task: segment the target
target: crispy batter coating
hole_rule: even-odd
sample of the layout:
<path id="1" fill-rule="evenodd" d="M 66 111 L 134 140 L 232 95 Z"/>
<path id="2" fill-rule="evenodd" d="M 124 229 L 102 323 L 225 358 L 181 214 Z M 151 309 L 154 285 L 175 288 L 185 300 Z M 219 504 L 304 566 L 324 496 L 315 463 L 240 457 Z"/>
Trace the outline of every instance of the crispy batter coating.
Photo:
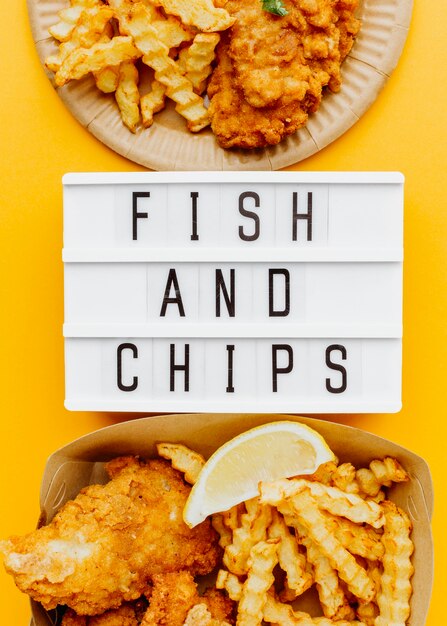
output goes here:
<path id="1" fill-rule="evenodd" d="M 328 86 L 331 91 L 337 92 L 341 87 L 340 66 L 351 48 L 361 23 L 353 16 L 358 0 L 290 0 L 287 4 L 288 15 L 279 17 L 263 10 L 260 0 L 229 0 L 225 7 L 237 20 L 219 47 L 217 68 L 211 79 L 208 92 L 211 102 L 210 111 L 213 131 L 223 147 L 255 148 L 277 143 L 305 124 L 309 113 L 317 110 L 321 101 L 323 87 Z"/>
<path id="2" fill-rule="evenodd" d="M 158 574 L 153 577 L 153 587 L 151 596 L 150 605 L 142 621 L 142 626 L 183 626 L 189 611 L 198 601 L 199 597 L 193 576 L 187 571 L 181 571 L 162 574 Z"/>
<path id="3" fill-rule="evenodd" d="M 208 88 L 208 94 L 211 100 L 208 111 L 211 117 L 211 127 L 221 146 L 225 148 L 237 147 L 248 148 L 254 148 L 279 143 L 283 137 L 293 133 L 306 123 L 307 115 L 296 103 L 285 106 L 259 109 L 252 107 L 245 99 L 242 91 L 236 84 L 231 62 L 228 53 L 228 47 L 223 36 L 217 50 L 218 64 L 211 78 Z"/>
<path id="4" fill-rule="evenodd" d="M 108 469 L 111 481 L 105 485 L 94 485 L 84 488 L 76 498 L 63 506 L 50 524 L 23 537 L 13 537 L 0 544 L 0 549 L 5 556 L 5 565 L 8 572 L 14 576 L 17 586 L 48 609 L 64 603 L 81 615 L 95 615 L 120 606 L 123 601 L 135 600 L 147 589 L 148 583 L 155 575 L 185 569 L 194 574 L 206 574 L 216 566 L 219 556 L 218 537 L 208 521 L 190 530 L 183 521 L 182 512 L 190 490 L 179 473 L 163 460 L 140 461 L 134 457 L 122 457 L 109 462 Z"/>
<path id="5" fill-rule="evenodd" d="M 220 592 L 214 589 L 207 590 L 203 596 L 199 595 L 193 576 L 187 570 L 153 576 L 153 587 L 149 607 L 142 621 L 140 626 L 183 626 L 189 615 L 189 622 L 191 622 L 190 610 L 197 605 L 205 606 L 210 616 L 218 622 L 226 622 L 233 623 L 234 603 Z"/>
<path id="6" fill-rule="evenodd" d="M 138 617 L 137 605 L 133 603 L 126 603 L 117 609 L 111 609 L 99 615 L 91 617 L 78 615 L 69 608 L 63 616 L 61 626 L 138 626 L 141 621 Z"/>

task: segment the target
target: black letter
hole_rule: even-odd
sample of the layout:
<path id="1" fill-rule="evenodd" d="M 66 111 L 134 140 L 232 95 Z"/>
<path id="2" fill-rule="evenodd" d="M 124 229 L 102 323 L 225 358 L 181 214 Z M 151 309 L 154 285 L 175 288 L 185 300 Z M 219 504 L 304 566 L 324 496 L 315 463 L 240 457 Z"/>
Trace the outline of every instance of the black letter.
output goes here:
<path id="1" fill-rule="evenodd" d="M 123 343 L 118 346 L 117 351 L 117 384 L 118 388 L 122 391 L 129 392 L 133 391 L 137 388 L 138 384 L 138 377 L 134 376 L 132 384 L 126 386 L 122 381 L 122 352 L 127 349 L 131 350 L 134 359 L 138 358 L 138 349 L 134 344 L 130 343 Z"/>
<path id="2" fill-rule="evenodd" d="M 282 316 L 287 316 L 290 311 L 290 274 L 288 270 L 284 268 L 285 269 L 269 269 L 269 317 Z M 274 310 L 274 275 L 283 275 L 285 280 L 285 289 L 284 308 L 281 310 Z"/>
<path id="3" fill-rule="evenodd" d="M 185 317 L 185 313 L 182 300 L 176 273 L 175 269 L 170 269 L 166 286 L 161 310 L 160 316 L 165 316 L 166 314 L 167 305 L 171 303 L 173 304 L 177 304 L 179 311 L 180 317 Z M 174 286 L 175 293 L 175 297 L 169 297 L 172 286 Z"/>
<path id="4" fill-rule="evenodd" d="M 190 239 L 194 241 L 199 240 L 199 236 L 197 232 L 197 201 L 199 196 L 199 192 L 191 192 L 190 194 L 192 201 L 192 233 Z"/>
<path id="5" fill-rule="evenodd" d="M 223 277 L 221 269 L 216 269 L 216 283 L 215 287 L 216 295 L 216 317 L 221 317 L 220 294 L 222 290 L 222 294 L 223 293 L 228 313 L 230 317 L 235 317 L 235 270 L 230 268 L 230 288 L 231 296 L 229 296 Z"/>
<path id="6" fill-rule="evenodd" d="M 273 344 L 272 347 L 272 378 L 273 392 L 277 392 L 277 376 L 280 372 L 285 374 L 291 372 L 293 368 L 293 351 L 291 346 L 287 344 Z M 283 368 L 278 368 L 277 363 L 277 352 L 282 349 L 288 353 L 288 365 Z"/>
<path id="7" fill-rule="evenodd" d="M 138 198 L 150 197 L 150 192 L 133 192 L 132 195 L 133 222 L 133 240 L 137 240 L 137 222 L 138 218 L 148 218 L 148 213 L 144 212 L 138 212 L 137 207 L 138 202 Z"/>
<path id="8" fill-rule="evenodd" d="M 233 380 L 233 354 L 235 347 L 235 345 L 227 345 L 226 348 L 228 352 L 228 385 L 226 389 L 227 394 L 228 393 L 233 393 L 234 391 Z"/>
<path id="9" fill-rule="evenodd" d="M 326 352 L 325 360 L 328 368 L 333 370 L 338 371 L 342 374 L 342 381 L 340 387 L 334 387 L 332 386 L 329 378 L 326 379 L 326 389 L 331 393 L 342 393 L 346 390 L 347 386 L 347 373 L 346 369 L 342 365 L 331 362 L 331 353 L 334 351 L 340 351 L 342 360 L 347 360 L 347 353 L 346 348 L 342 345 L 334 344 L 327 347 Z"/>
<path id="10" fill-rule="evenodd" d="M 175 365 L 175 344 L 170 344 L 170 392 L 175 391 L 175 371 L 185 371 L 185 381 L 184 388 L 185 392 L 189 392 L 189 353 L 190 345 L 185 343 L 185 361 L 184 365 Z"/>
<path id="11" fill-rule="evenodd" d="M 260 230 L 260 222 L 259 217 L 255 212 L 249 211 L 244 208 L 244 198 L 253 198 L 255 202 L 255 207 L 259 209 L 260 203 L 260 199 L 258 194 L 254 192 L 245 192 L 240 195 L 239 200 L 239 210 L 240 214 L 246 217 L 252 218 L 255 223 L 255 229 L 253 235 L 247 235 L 245 234 L 242 226 L 239 226 L 239 235 L 242 240 L 247 241 L 251 241 L 255 240 L 259 238 Z"/>
<path id="12" fill-rule="evenodd" d="M 307 241 L 312 241 L 312 208 L 313 204 L 312 199 L 312 192 L 308 192 L 308 209 L 306 213 L 298 213 L 298 196 L 297 192 L 293 192 L 293 241 L 297 241 L 297 219 L 307 220 Z"/>

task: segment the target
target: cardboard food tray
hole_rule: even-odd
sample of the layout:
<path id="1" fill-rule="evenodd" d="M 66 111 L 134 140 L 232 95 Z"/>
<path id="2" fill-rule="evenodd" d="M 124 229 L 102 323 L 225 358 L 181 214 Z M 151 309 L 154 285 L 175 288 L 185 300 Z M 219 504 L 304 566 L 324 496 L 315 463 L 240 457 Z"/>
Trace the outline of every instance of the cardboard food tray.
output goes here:
<path id="1" fill-rule="evenodd" d="M 411 17 L 413 0 L 362 0 L 358 14 L 362 21 L 362 28 L 352 49 L 342 67 L 343 86 L 339 94 L 326 93 L 318 112 L 310 116 L 306 126 L 276 146 L 254 150 L 225 150 L 219 147 L 210 129 L 195 134 L 188 132 L 184 119 L 176 113 L 172 102 L 160 113 L 156 114 L 154 124 L 148 130 L 140 127 L 134 136 L 122 123 L 113 95 L 105 95 L 97 89 L 91 76 L 55 89 L 75 118 L 103 143 L 125 157 L 148 168 L 158 170 L 276 170 L 297 162 L 317 152 L 339 137 L 357 121 L 375 100 L 398 62 L 407 34 Z M 27 0 L 33 36 L 41 62 L 57 50 L 56 42 L 48 35 L 48 28 L 56 22 L 58 11 L 68 6 L 68 0 Z M 53 74 L 47 71 L 49 78 L 53 83 Z"/>
<path id="2" fill-rule="evenodd" d="M 415 571 L 411 584 L 418 593 L 413 593 L 411 601 L 411 616 L 407 626 L 424 626 L 430 598 L 433 576 L 433 549 L 430 522 L 433 510 L 433 492 L 429 468 L 423 459 L 410 451 L 382 438 L 355 428 L 311 418 L 279 415 L 231 414 L 175 414 L 138 419 L 105 428 L 87 435 L 58 450 L 48 459 L 43 478 L 40 497 L 41 512 L 40 525 L 48 523 L 63 503 L 75 497 L 83 486 L 94 483 L 101 483 L 107 481 L 103 462 L 120 455 L 127 454 L 140 455 L 148 458 L 156 456 L 155 443 L 160 441 L 181 442 L 200 452 L 207 458 L 219 446 L 234 436 L 256 425 L 284 419 L 298 421 L 310 426 L 319 432 L 342 462 L 349 461 L 358 466 L 364 466 L 374 459 L 389 455 L 397 458 L 409 473 L 411 481 L 396 485 L 390 489 L 390 498 L 408 512 L 414 526 L 412 536 L 416 549 L 412 558 Z M 55 612 L 46 613 L 39 604 L 32 602 L 32 615 L 31 626 L 50 626 L 56 622 Z"/>

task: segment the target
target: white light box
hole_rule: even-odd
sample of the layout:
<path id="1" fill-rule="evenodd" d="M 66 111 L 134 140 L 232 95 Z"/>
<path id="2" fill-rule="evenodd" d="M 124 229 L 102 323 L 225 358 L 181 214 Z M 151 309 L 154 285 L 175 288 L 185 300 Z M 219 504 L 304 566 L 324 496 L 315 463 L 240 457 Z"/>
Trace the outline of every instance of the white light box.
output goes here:
<path id="1" fill-rule="evenodd" d="M 355 412 L 396 412 L 401 407 L 403 211 L 403 175 L 396 173 L 221 172 L 167 173 L 69 174 L 64 177 L 64 223 L 66 408 L 73 410 L 172 412 L 208 411 L 322 413 Z"/>

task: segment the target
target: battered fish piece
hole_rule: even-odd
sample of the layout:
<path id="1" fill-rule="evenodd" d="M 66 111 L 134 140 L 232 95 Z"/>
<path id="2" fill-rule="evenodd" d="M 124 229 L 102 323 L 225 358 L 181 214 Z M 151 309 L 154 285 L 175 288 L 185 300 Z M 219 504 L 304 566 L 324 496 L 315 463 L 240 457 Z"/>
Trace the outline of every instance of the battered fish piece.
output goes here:
<path id="1" fill-rule="evenodd" d="M 142 595 L 155 575 L 185 569 L 194 575 L 209 573 L 216 565 L 220 555 L 216 534 L 208 520 L 190 530 L 183 521 L 182 513 L 190 488 L 183 480 L 181 474 L 163 460 L 141 461 L 134 457 L 120 457 L 108 463 L 107 470 L 112 480 L 105 485 L 94 485 L 84 488 L 76 498 L 63 506 L 50 524 L 23 537 L 14 537 L 0 543 L 0 551 L 5 555 L 5 568 L 13 576 L 18 587 L 49 610 L 63 603 L 80 615 L 96 615 L 113 608 L 117 608 L 125 601 L 135 600 Z"/>
<path id="2" fill-rule="evenodd" d="M 70 609 L 67 610 L 62 619 L 61 626 L 139 626 L 141 622 L 147 603 L 143 607 L 140 601 L 134 603 L 125 603 L 117 609 L 111 609 L 100 615 L 91 617 L 78 615 Z"/>
<path id="3" fill-rule="evenodd" d="M 153 587 L 149 607 L 142 621 L 140 626 L 183 626 L 191 609 L 198 604 L 202 604 L 206 606 L 212 617 L 219 621 L 224 621 L 233 624 L 234 603 L 219 591 L 214 589 L 208 590 L 203 596 L 199 595 L 193 576 L 187 571 L 163 574 L 153 576 Z"/>
<path id="4" fill-rule="evenodd" d="M 277 144 L 286 136 L 294 133 L 307 122 L 308 115 L 298 104 L 294 103 L 278 107 L 254 108 L 245 99 L 242 90 L 237 86 L 228 52 L 228 44 L 223 42 L 219 46 L 217 53 L 218 65 L 212 76 L 208 88 L 208 94 L 211 100 L 208 110 L 211 118 L 211 127 L 221 146 L 225 148 L 239 147 L 244 148 L 254 148 Z"/>
<path id="5" fill-rule="evenodd" d="M 317 110 L 321 101 L 324 87 L 328 86 L 332 92 L 338 91 L 341 85 L 340 66 L 351 48 L 361 23 L 353 16 L 359 0 L 284 0 L 288 15 L 280 17 L 264 11 L 260 0 L 229 0 L 225 7 L 236 20 L 234 25 L 223 40 L 218 51 L 218 63 L 209 85 L 208 94 L 211 100 L 210 112 L 213 130 L 222 146 L 252 148 L 274 145 L 306 123 L 308 114 Z"/>

